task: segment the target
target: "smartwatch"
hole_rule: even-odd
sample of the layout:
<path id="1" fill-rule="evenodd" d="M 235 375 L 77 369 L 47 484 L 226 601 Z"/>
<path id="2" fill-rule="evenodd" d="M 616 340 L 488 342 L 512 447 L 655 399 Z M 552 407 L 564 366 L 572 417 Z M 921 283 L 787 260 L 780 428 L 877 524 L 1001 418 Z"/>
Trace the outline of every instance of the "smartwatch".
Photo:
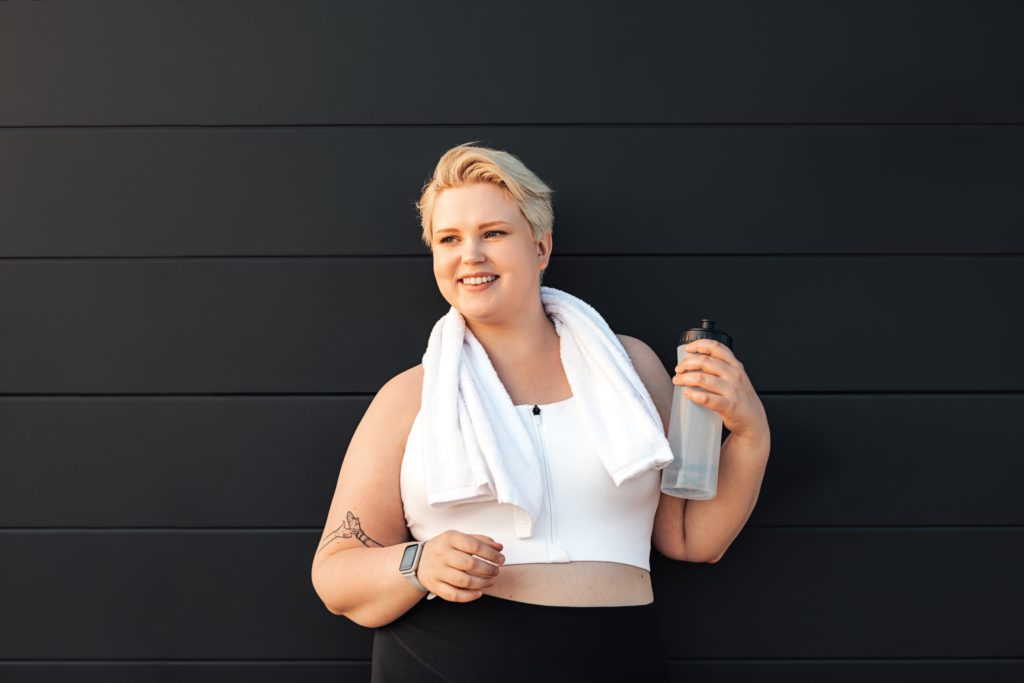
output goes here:
<path id="1" fill-rule="evenodd" d="M 402 556 L 399 568 L 399 572 L 409 581 L 411 585 L 421 592 L 426 593 L 430 593 L 428 599 L 435 597 L 426 587 L 421 584 L 416 575 L 422 553 L 422 549 L 425 542 L 416 542 L 406 546 Z"/>

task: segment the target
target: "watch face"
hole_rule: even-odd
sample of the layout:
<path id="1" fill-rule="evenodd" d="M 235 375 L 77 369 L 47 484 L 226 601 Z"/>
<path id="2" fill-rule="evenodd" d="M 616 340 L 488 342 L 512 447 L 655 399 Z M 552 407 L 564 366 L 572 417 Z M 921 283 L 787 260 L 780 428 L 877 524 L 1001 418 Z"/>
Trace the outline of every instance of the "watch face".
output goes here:
<path id="1" fill-rule="evenodd" d="M 407 546 L 403 554 L 400 564 L 400 571 L 405 571 L 409 570 L 413 567 L 413 563 L 416 556 L 418 545 L 416 544 L 412 544 Z"/>

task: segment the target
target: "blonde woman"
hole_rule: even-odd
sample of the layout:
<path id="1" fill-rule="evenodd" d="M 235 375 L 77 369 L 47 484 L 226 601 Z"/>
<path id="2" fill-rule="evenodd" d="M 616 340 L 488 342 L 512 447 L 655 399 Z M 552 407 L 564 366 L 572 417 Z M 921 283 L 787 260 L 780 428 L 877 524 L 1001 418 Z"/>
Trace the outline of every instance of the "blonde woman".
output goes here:
<path id="1" fill-rule="evenodd" d="M 422 363 L 394 377 L 375 395 L 349 445 L 311 573 L 315 589 L 329 611 L 375 630 L 372 681 L 456 681 L 553 680 L 582 673 L 587 681 L 668 680 L 667 651 L 653 603 L 649 558 L 651 544 L 670 559 L 715 563 L 722 548 L 683 539 L 685 500 L 660 493 L 660 469 L 652 468 L 616 486 L 598 462 L 583 430 L 559 352 L 559 334 L 542 305 L 540 288 L 551 254 L 553 217 L 550 188 L 510 153 L 464 143 L 443 154 L 418 201 L 423 241 L 432 251 L 434 277 L 441 294 L 460 314 L 485 351 L 522 422 L 544 450 L 544 509 L 528 539 L 516 536 L 510 506 L 492 500 L 439 507 L 428 506 L 418 437 L 424 374 Z M 706 405 L 722 412 L 727 428 L 768 435 L 761 405 L 727 346 L 701 345 L 708 363 L 680 368 L 672 380 L 651 348 L 636 338 L 617 335 L 655 404 L 666 432 L 673 384 L 699 384 L 713 396 Z M 724 452 L 719 494 L 729 493 Z"/>

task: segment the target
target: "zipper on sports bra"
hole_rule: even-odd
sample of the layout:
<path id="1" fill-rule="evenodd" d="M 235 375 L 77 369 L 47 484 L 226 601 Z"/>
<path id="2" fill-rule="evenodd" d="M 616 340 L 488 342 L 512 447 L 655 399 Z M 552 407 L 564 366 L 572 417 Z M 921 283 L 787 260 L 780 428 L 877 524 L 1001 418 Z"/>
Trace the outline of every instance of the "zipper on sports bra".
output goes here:
<path id="1" fill-rule="evenodd" d="M 550 542 L 555 545 L 555 533 L 554 518 L 553 497 L 550 472 L 544 441 L 542 427 L 541 408 L 535 404 L 532 411 L 533 415 L 533 421 L 537 428 L 545 474 L 545 489 L 547 494 L 548 506 L 548 512 L 550 535 Z"/>

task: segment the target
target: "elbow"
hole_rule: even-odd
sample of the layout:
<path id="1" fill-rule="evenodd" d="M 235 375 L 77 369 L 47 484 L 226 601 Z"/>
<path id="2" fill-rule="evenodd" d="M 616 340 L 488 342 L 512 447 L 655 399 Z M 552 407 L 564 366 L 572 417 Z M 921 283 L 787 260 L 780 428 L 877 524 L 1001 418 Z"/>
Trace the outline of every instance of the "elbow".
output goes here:
<path id="1" fill-rule="evenodd" d="M 311 582 L 315 593 L 327 611 L 334 616 L 345 616 L 345 612 L 335 607 L 326 599 L 324 591 L 321 590 L 320 583 L 318 582 L 317 565 L 314 564 L 311 574 Z"/>
<path id="2" fill-rule="evenodd" d="M 728 548 L 728 545 L 726 548 L 722 548 L 720 551 L 716 551 L 716 554 L 710 555 L 710 559 L 705 559 L 704 562 L 712 564 L 716 563 L 721 559 Z"/>
<path id="3" fill-rule="evenodd" d="M 661 545 L 656 546 L 658 551 L 664 556 L 669 559 L 682 562 L 699 563 L 717 563 L 724 553 L 719 553 L 716 557 L 705 553 L 696 552 L 684 544 L 679 545 L 668 547 Z"/>
<path id="4" fill-rule="evenodd" d="M 320 595 L 319 591 L 316 591 L 319 598 L 325 609 L 331 614 L 335 616 L 345 616 L 345 612 L 332 606 L 328 601 L 324 599 L 322 595 Z M 314 585 L 314 591 L 316 588 Z"/>
<path id="5" fill-rule="evenodd" d="M 366 615 L 353 611 L 352 612 L 336 608 L 322 599 L 321 601 L 328 612 L 334 616 L 340 617 L 344 617 L 357 625 L 368 628 L 376 628 L 383 625 L 370 618 Z"/>
<path id="6" fill-rule="evenodd" d="M 324 602 L 324 606 L 327 611 L 331 614 L 335 616 L 344 616 L 344 612 L 340 610 L 335 609 L 330 605 Z"/>
<path id="7" fill-rule="evenodd" d="M 385 625 L 384 623 L 379 623 L 378 621 L 367 618 L 356 613 L 350 613 L 334 609 L 329 605 L 324 604 L 326 608 L 333 616 L 343 617 L 361 627 L 373 629 Z"/>
<path id="8" fill-rule="evenodd" d="M 693 552 L 688 554 L 684 559 L 687 561 L 695 563 L 704 563 L 715 564 L 721 559 L 725 551 L 724 549 L 716 554 L 704 552 Z"/>
<path id="9" fill-rule="evenodd" d="M 332 615 L 338 617 L 343 617 L 351 621 L 357 625 L 367 628 L 376 628 L 385 624 L 380 623 L 369 615 L 361 613 L 357 611 L 342 610 L 333 606 L 321 598 L 321 601 L 327 611 Z"/>
<path id="10" fill-rule="evenodd" d="M 660 542 L 660 539 L 655 539 L 653 546 L 662 556 L 675 561 L 688 561 L 685 547 L 683 543 L 668 543 Z"/>
<path id="11" fill-rule="evenodd" d="M 379 613 L 353 611 L 339 614 L 337 616 L 343 616 L 357 625 L 369 629 L 374 629 L 385 626 L 394 619 L 382 619 Z"/>
<path id="12" fill-rule="evenodd" d="M 371 604 L 356 605 L 348 604 L 344 607 L 338 607 L 340 596 L 335 595 L 333 600 L 329 599 L 328 593 L 323 589 L 322 577 L 318 577 L 315 566 L 312 575 L 312 584 L 315 592 L 326 610 L 334 616 L 343 617 L 359 626 L 367 628 L 376 628 L 386 625 L 395 619 L 396 617 L 383 614 Z"/>
<path id="13" fill-rule="evenodd" d="M 345 618 L 359 626 L 367 628 L 376 628 L 385 625 L 389 622 L 381 621 L 379 614 L 366 610 L 361 610 L 357 607 L 352 607 L 349 609 L 343 609 L 333 604 L 324 598 L 323 593 L 317 589 L 317 585 L 314 582 L 314 588 L 320 600 L 324 607 L 331 615 Z"/>

